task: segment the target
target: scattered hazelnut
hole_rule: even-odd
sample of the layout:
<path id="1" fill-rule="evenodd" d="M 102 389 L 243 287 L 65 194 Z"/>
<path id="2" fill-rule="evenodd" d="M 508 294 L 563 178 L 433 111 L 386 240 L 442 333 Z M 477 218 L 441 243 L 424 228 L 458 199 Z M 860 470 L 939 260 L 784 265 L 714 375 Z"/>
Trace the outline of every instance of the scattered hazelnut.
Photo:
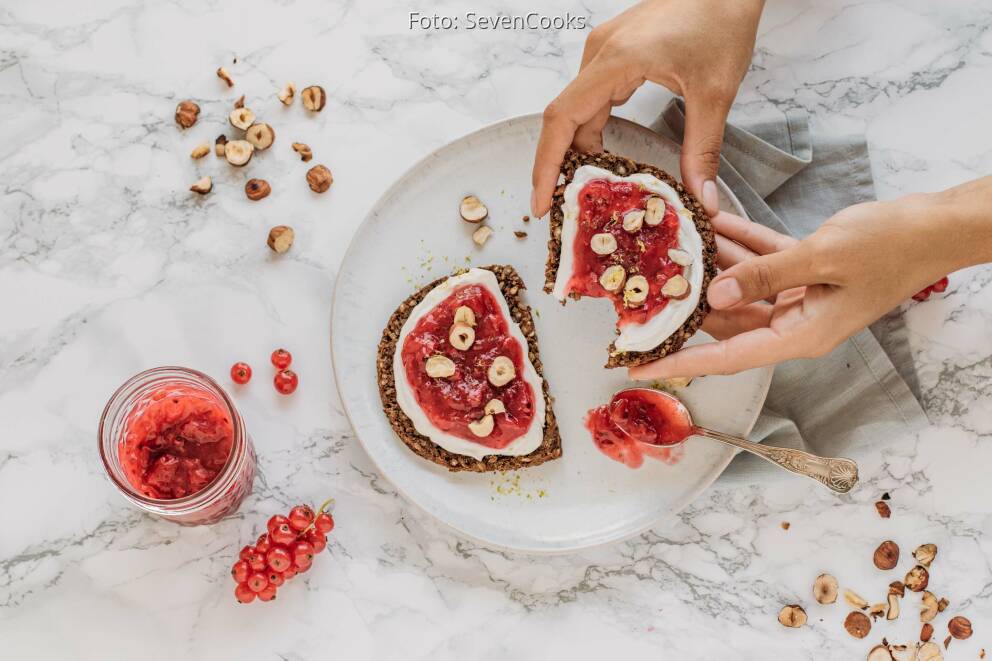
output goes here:
<path id="1" fill-rule="evenodd" d="M 949 600 L 943 597 L 938 600 L 938 612 L 942 612 L 946 609 L 949 604 Z"/>
<path id="2" fill-rule="evenodd" d="M 267 243 L 270 249 L 279 254 L 283 254 L 287 252 L 293 244 L 295 237 L 295 231 L 289 226 L 280 225 L 272 228 L 269 233 Z"/>
<path id="3" fill-rule="evenodd" d="M 278 98 L 280 102 L 287 106 L 291 105 L 295 96 L 295 86 L 292 82 L 288 82 L 278 93 Z"/>
<path id="4" fill-rule="evenodd" d="M 467 306 L 459 306 L 456 310 L 454 316 L 454 324 L 464 324 L 473 327 L 476 325 L 476 319 L 473 309 Z"/>
<path id="5" fill-rule="evenodd" d="M 191 100 L 184 100 L 178 104 L 175 113 L 175 120 L 183 129 L 192 127 L 197 121 L 200 110 L 199 106 Z"/>
<path id="6" fill-rule="evenodd" d="M 803 608 L 796 604 L 783 606 L 778 615 L 778 621 L 784 626 L 792 628 L 797 628 L 803 626 L 807 620 L 807 615 Z"/>
<path id="7" fill-rule="evenodd" d="M 211 177 L 205 176 L 193 184 L 190 188 L 191 191 L 202 195 L 209 193 L 212 189 L 212 182 Z"/>
<path id="8" fill-rule="evenodd" d="M 599 279 L 600 285 L 606 290 L 610 292 L 618 291 L 623 285 L 626 278 L 626 273 L 624 267 L 620 265 L 611 265 L 604 270 Z"/>
<path id="9" fill-rule="evenodd" d="M 667 280 L 663 286 L 661 291 L 663 295 L 671 299 L 678 300 L 686 299 L 690 292 L 690 284 L 688 280 L 681 275 L 676 274 Z"/>
<path id="10" fill-rule="evenodd" d="M 487 414 L 494 415 L 506 412 L 505 405 L 501 400 L 497 399 L 493 399 L 488 402 L 484 408 L 484 413 Z"/>
<path id="11" fill-rule="evenodd" d="M 468 427 L 473 434 L 478 437 L 487 437 L 494 431 L 494 416 L 487 414 L 477 421 L 468 423 Z"/>
<path id="12" fill-rule="evenodd" d="M 244 106 L 245 96 L 243 93 L 235 102 L 233 107 L 236 109 L 243 108 Z"/>
<path id="13" fill-rule="evenodd" d="M 308 145 L 303 143 L 295 142 L 292 145 L 293 150 L 300 154 L 301 160 L 305 162 L 310 161 L 313 155 L 311 150 Z"/>
<path id="14" fill-rule="evenodd" d="M 868 652 L 867 661 L 893 661 L 892 657 L 887 646 L 885 645 L 877 645 Z"/>
<path id="15" fill-rule="evenodd" d="M 624 288 L 624 304 L 631 306 L 638 306 L 644 303 L 648 295 L 649 289 L 649 285 L 647 279 L 641 275 L 635 275 L 628 279 Z"/>
<path id="16" fill-rule="evenodd" d="M 900 614 L 900 605 L 899 603 L 900 595 L 890 592 L 887 598 L 888 607 L 886 615 L 886 619 L 891 621 L 897 619 Z"/>
<path id="17" fill-rule="evenodd" d="M 887 605 L 884 603 L 877 603 L 870 606 L 867 612 L 870 617 L 874 620 L 879 618 L 886 614 L 887 610 Z"/>
<path id="18" fill-rule="evenodd" d="M 315 193 L 323 193 L 327 191 L 333 182 L 333 177 L 330 170 L 325 165 L 316 165 L 307 171 L 306 178 L 309 186 Z"/>
<path id="19" fill-rule="evenodd" d="M 192 159 L 199 159 L 203 157 L 210 152 L 210 148 L 208 144 L 204 143 L 199 145 L 193 149 L 190 155 Z"/>
<path id="20" fill-rule="evenodd" d="M 456 323 L 451 328 L 449 332 L 449 343 L 456 349 L 462 351 L 468 350 L 474 342 L 475 338 L 475 332 L 472 327 L 466 324 L 460 324 Z"/>
<path id="21" fill-rule="evenodd" d="M 868 602 L 850 589 L 845 589 L 843 596 L 846 603 L 852 607 L 863 610 L 868 607 Z"/>
<path id="22" fill-rule="evenodd" d="M 275 135 L 274 131 L 270 125 L 266 123 L 254 123 L 246 131 L 246 138 L 257 150 L 264 150 L 270 147 L 275 139 Z"/>
<path id="23" fill-rule="evenodd" d="M 934 642 L 926 642 L 917 649 L 917 661 L 942 661 L 943 657 L 938 644 Z"/>
<path id="24" fill-rule="evenodd" d="M 948 632 L 955 638 L 961 640 L 969 638 L 973 632 L 971 622 L 966 618 L 962 616 L 956 616 L 948 622 Z"/>
<path id="25" fill-rule="evenodd" d="M 622 226 L 624 230 L 630 233 L 637 233 L 642 227 L 645 215 L 645 211 L 641 210 L 633 210 L 624 214 L 622 222 Z"/>
<path id="26" fill-rule="evenodd" d="M 875 507 L 878 513 L 881 518 L 890 518 L 891 514 L 891 510 L 889 505 L 885 502 L 880 500 L 875 503 Z"/>
<path id="27" fill-rule="evenodd" d="M 815 579 L 813 589 L 813 594 L 816 601 L 821 604 L 831 604 L 836 602 L 838 591 L 838 582 L 834 576 L 827 574 L 821 574 Z"/>
<path id="28" fill-rule="evenodd" d="M 227 139 L 225 135 L 222 134 L 217 137 L 215 141 L 215 145 L 214 149 L 216 156 L 221 157 L 225 157 L 225 146 L 227 142 Z"/>
<path id="29" fill-rule="evenodd" d="M 672 262 L 681 266 L 688 266 L 692 264 L 693 260 L 692 255 L 687 251 L 676 248 L 670 248 L 667 252 L 668 257 Z"/>
<path id="30" fill-rule="evenodd" d="M 882 570 L 888 570 L 892 569 L 898 564 L 899 554 L 899 547 L 893 540 L 886 540 L 880 544 L 874 553 L 873 560 L 876 567 Z"/>
<path id="31" fill-rule="evenodd" d="M 254 123 L 255 115 L 250 109 L 242 107 L 243 108 L 235 108 L 229 115 L 229 121 L 232 126 L 241 130 L 246 130 Z"/>
<path id="32" fill-rule="evenodd" d="M 590 246 L 594 253 L 598 255 L 606 255 L 611 254 L 617 250 L 618 245 L 616 239 L 612 233 L 605 232 L 592 235 L 590 242 Z"/>
<path id="33" fill-rule="evenodd" d="M 234 86 L 234 82 L 228 72 L 224 67 L 219 67 L 216 72 L 216 75 L 220 78 L 226 83 L 229 88 Z"/>
<path id="34" fill-rule="evenodd" d="M 937 546 L 929 543 L 919 546 L 913 553 L 913 555 L 919 565 L 929 568 L 937 553 Z"/>
<path id="35" fill-rule="evenodd" d="M 517 238 L 522 239 L 527 237 L 528 233 L 524 231 L 515 230 L 513 233 Z"/>
<path id="36" fill-rule="evenodd" d="M 888 594 L 893 594 L 902 597 L 905 595 L 905 587 L 903 583 L 899 581 L 894 581 L 889 584 L 889 590 Z"/>
<path id="37" fill-rule="evenodd" d="M 922 596 L 922 607 L 920 613 L 920 618 L 921 622 L 927 623 L 934 619 L 939 612 L 939 607 L 937 598 L 930 591 L 923 591 Z"/>
<path id="38" fill-rule="evenodd" d="M 487 378 L 492 385 L 498 387 L 505 385 L 514 379 L 516 375 L 515 371 L 515 367 L 511 359 L 505 356 L 497 356 L 490 365 L 487 371 Z"/>
<path id="39" fill-rule="evenodd" d="M 249 200 L 256 201 L 261 200 L 269 195 L 271 191 L 271 188 L 267 181 L 263 179 L 254 179 L 254 178 L 247 181 L 245 185 L 245 193 Z"/>
<path id="40" fill-rule="evenodd" d="M 487 226 L 481 226 L 473 232 L 472 237 L 473 240 L 477 245 L 482 246 L 490 239 L 493 234 L 493 230 Z"/>
<path id="41" fill-rule="evenodd" d="M 948 649 L 950 643 L 953 637 L 949 635 L 944 639 L 943 644 L 945 650 Z"/>
<path id="42" fill-rule="evenodd" d="M 851 611 L 844 620 L 844 629 L 851 635 L 860 639 L 866 637 L 870 631 L 871 627 L 871 623 L 867 615 L 859 611 Z"/>
<path id="43" fill-rule="evenodd" d="M 530 220 L 530 216 L 528 215 L 524 215 L 522 216 L 522 220 L 524 223 L 528 223 Z"/>
<path id="44" fill-rule="evenodd" d="M 323 88 L 319 86 L 310 86 L 303 89 L 301 93 L 301 99 L 303 104 L 306 109 L 315 112 L 320 111 L 325 107 L 326 101 L 326 94 Z"/>
<path id="45" fill-rule="evenodd" d="M 425 368 L 428 375 L 435 378 L 447 378 L 453 375 L 456 370 L 454 362 L 444 355 L 437 354 L 432 356 L 426 361 Z"/>
<path id="46" fill-rule="evenodd" d="M 246 140 L 232 140 L 225 143 L 225 156 L 227 161 L 232 165 L 239 167 L 243 166 L 251 160 L 254 150 L 254 146 Z"/>
<path id="47" fill-rule="evenodd" d="M 929 573 L 925 567 L 918 565 L 909 571 L 904 580 L 905 586 L 912 591 L 919 592 L 927 588 L 929 577 Z"/>
<path id="48" fill-rule="evenodd" d="M 784 521 L 783 520 L 780 525 L 783 530 L 788 531 L 791 526 L 790 522 Z"/>
<path id="49" fill-rule="evenodd" d="M 665 207 L 664 200 L 659 197 L 650 197 L 646 202 L 644 221 L 648 226 L 656 226 L 663 220 L 665 212 Z"/>
<path id="50" fill-rule="evenodd" d="M 921 642 L 927 642 L 931 639 L 934 632 L 933 626 L 929 622 L 925 622 L 921 627 L 920 638 Z"/>
<path id="51" fill-rule="evenodd" d="M 889 650 L 892 657 L 893 661 L 917 661 L 917 650 L 915 645 L 911 647 L 907 645 L 890 645 Z"/>
<path id="52" fill-rule="evenodd" d="M 468 195 L 461 200 L 459 207 L 459 212 L 462 219 L 466 222 L 474 224 L 480 223 L 488 217 L 488 208 L 483 204 L 479 198 L 473 195 Z"/>

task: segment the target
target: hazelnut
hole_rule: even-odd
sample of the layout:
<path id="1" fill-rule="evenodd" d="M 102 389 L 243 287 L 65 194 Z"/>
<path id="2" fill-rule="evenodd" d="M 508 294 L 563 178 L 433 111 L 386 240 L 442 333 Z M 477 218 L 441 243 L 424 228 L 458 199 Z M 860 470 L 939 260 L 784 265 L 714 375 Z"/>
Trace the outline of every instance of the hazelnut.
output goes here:
<path id="1" fill-rule="evenodd" d="M 891 514 L 891 510 L 889 505 L 885 502 L 880 500 L 880 501 L 875 502 L 875 507 L 878 513 L 881 518 L 890 518 Z"/>
<path id="2" fill-rule="evenodd" d="M 845 602 L 853 608 L 864 609 L 868 607 L 868 602 L 850 589 L 845 589 L 843 595 Z"/>
<path id="3" fill-rule="evenodd" d="M 278 96 L 279 101 L 287 106 L 291 105 L 295 96 L 295 85 L 291 82 L 289 82 L 279 91 Z"/>
<path id="4" fill-rule="evenodd" d="M 468 350 L 474 342 L 475 338 L 475 332 L 472 327 L 466 324 L 454 324 L 449 331 L 449 343 L 456 349 L 462 351 Z"/>
<path id="5" fill-rule="evenodd" d="M 229 115 L 229 121 L 232 126 L 241 130 L 246 130 L 254 123 L 255 117 L 254 113 L 249 108 L 235 108 Z"/>
<path id="6" fill-rule="evenodd" d="M 263 179 L 254 179 L 254 178 L 247 181 L 245 185 L 245 193 L 248 198 L 253 201 L 258 201 L 268 196 L 271 192 L 271 188 L 267 181 Z"/>
<path id="7" fill-rule="evenodd" d="M 943 597 L 938 600 L 938 612 L 942 612 L 946 609 L 949 604 L 949 600 Z"/>
<path id="8" fill-rule="evenodd" d="M 617 250 L 618 245 L 616 239 L 612 233 L 605 232 L 603 233 L 598 233 L 592 236 L 590 242 L 590 246 L 594 253 L 598 255 L 606 255 L 611 254 Z"/>
<path id="9" fill-rule="evenodd" d="M 641 275 L 635 275 L 628 279 L 624 288 L 624 303 L 629 306 L 635 307 L 643 304 L 648 295 L 649 289 L 649 285 L 647 279 Z"/>
<path id="10" fill-rule="evenodd" d="M 905 587 L 903 583 L 899 581 L 894 581 L 889 584 L 889 590 L 888 594 L 893 594 L 902 597 L 905 595 Z"/>
<path id="11" fill-rule="evenodd" d="M 623 285 L 626 278 L 626 273 L 624 267 L 618 264 L 614 264 L 606 268 L 599 278 L 599 283 L 606 291 L 613 292 L 618 291 Z"/>
<path id="12" fill-rule="evenodd" d="M 304 106 L 308 110 L 316 112 L 320 111 L 325 107 L 326 101 L 326 94 L 323 88 L 319 86 L 310 86 L 303 89 L 301 93 L 301 99 Z"/>
<path id="13" fill-rule="evenodd" d="M 807 615 L 803 608 L 796 604 L 783 606 L 778 615 L 778 621 L 784 626 L 792 628 L 797 628 L 803 626 L 807 620 Z"/>
<path id="14" fill-rule="evenodd" d="M 469 430 L 477 437 L 487 437 L 494 431 L 494 416 L 487 414 L 477 421 L 471 422 L 468 423 Z"/>
<path id="15" fill-rule="evenodd" d="M 474 224 L 480 223 L 488 217 L 488 208 L 483 204 L 479 198 L 473 195 L 468 195 L 461 200 L 459 207 L 459 212 L 462 219 L 466 222 Z"/>
<path id="16" fill-rule="evenodd" d="M 791 523 L 787 521 L 784 521 L 780 523 L 781 528 L 785 531 L 789 530 L 791 526 Z"/>
<path id="17" fill-rule="evenodd" d="M 191 152 L 189 156 L 193 159 L 199 159 L 203 157 L 209 153 L 210 149 L 209 144 L 203 143 L 194 148 Z"/>
<path id="18" fill-rule="evenodd" d="M 944 638 L 943 645 L 945 649 L 946 650 L 949 646 L 949 645 L 952 639 L 952 638 L 951 634 Z"/>
<path id="19" fill-rule="evenodd" d="M 215 145 L 214 149 L 216 156 L 221 157 L 225 157 L 225 146 L 227 142 L 227 139 L 225 135 L 222 134 L 217 137 L 215 141 Z"/>
<path id="20" fill-rule="evenodd" d="M 490 239 L 493 234 L 493 230 L 487 226 L 481 226 L 473 232 L 472 237 L 473 240 L 477 245 L 482 246 Z"/>
<path id="21" fill-rule="evenodd" d="M 815 579 L 813 589 L 813 594 L 816 601 L 821 604 L 831 604 L 836 602 L 838 591 L 838 582 L 834 576 L 827 574 L 821 574 Z"/>
<path id="22" fill-rule="evenodd" d="M 948 622 L 948 632 L 955 638 L 961 640 L 969 638 L 973 632 L 971 622 L 966 618 L 962 616 L 956 616 Z"/>
<path id="23" fill-rule="evenodd" d="M 295 237 L 295 233 L 292 227 L 281 225 L 272 228 L 269 233 L 267 241 L 268 247 L 278 254 L 283 254 L 287 252 L 293 244 Z"/>
<path id="24" fill-rule="evenodd" d="M 892 657 L 887 646 L 885 645 L 877 645 L 868 652 L 867 661 L 893 661 Z"/>
<path id="25" fill-rule="evenodd" d="M 431 356 L 426 362 L 425 368 L 428 375 L 435 378 L 447 378 L 453 375 L 456 370 L 454 362 L 447 357 L 439 354 Z"/>
<path id="26" fill-rule="evenodd" d="M 251 160 L 254 150 L 254 146 L 246 140 L 232 140 L 225 143 L 225 156 L 227 161 L 232 165 L 239 167 L 243 166 Z"/>
<path id="27" fill-rule="evenodd" d="M 235 102 L 233 107 L 236 109 L 243 108 L 244 106 L 245 96 L 243 93 Z"/>
<path id="28" fill-rule="evenodd" d="M 907 645 L 890 645 L 889 650 L 892 657 L 893 661 L 917 661 L 917 650 L 915 645 L 911 647 Z"/>
<path id="29" fill-rule="evenodd" d="M 681 300 L 687 298 L 690 292 L 690 284 L 688 280 L 681 275 L 676 274 L 667 280 L 663 286 L 661 291 L 664 296 L 674 300 Z"/>
<path id="30" fill-rule="evenodd" d="M 459 306 L 455 312 L 453 322 L 455 324 L 463 324 L 472 327 L 476 326 L 476 319 L 473 309 L 467 306 Z"/>
<path id="31" fill-rule="evenodd" d="M 925 622 L 921 628 L 920 637 L 920 641 L 925 643 L 929 641 L 932 637 L 934 631 L 933 627 L 929 622 Z"/>
<path id="32" fill-rule="evenodd" d="M 294 142 L 292 145 L 293 150 L 300 154 L 301 160 L 305 162 L 310 161 L 313 155 L 311 150 L 308 145 L 304 143 Z"/>
<path id="33" fill-rule="evenodd" d="M 325 165 L 316 165 L 307 172 L 306 177 L 309 186 L 315 193 L 323 193 L 327 191 L 333 182 L 333 177 L 330 170 Z"/>
<path id="34" fill-rule="evenodd" d="M 514 379 L 516 375 L 515 367 L 511 359 L 505 356 L 497 356 L 490 365 L 487 371 L 487 378 L 492 385 L 498 387 L 505 385 Z"/>
<path id="35" fill-rule="evenodd" d="M 927 588 L 929 577 L 929 573 L 923 566 L 917 565 L 907 573 L 904 580 L 905 586 L 912 591 L 919 592 Z"/>
<path id="36" fill-rule="evenodd" d="M 943 657 L 938 644 L 934 642 L 926 642 L 917 649 L 917 661 L 942 661 Z"/>
<path id="37" fill-rule="evenodd" d="M 663 199 L 657 196 L 648 198 L 646 202 L 645 215 L 644 220 L 647 225 L 652 226 L 656 226 L 661 223 L 664 217 L 666 209 L 665 203 Z"/>
<path id="38" fill-rule="evenodd" d="M 890 593 L 887 597 L 888 608 L 886 615 L 886 619 L 891 621 L 897 619 L 900 614 L 900 606 L 899 601 L 900 597 L 898 594 Z"/>
<path id="39" fill-rule="evenodd" d="M 219 67 L 216 72 L 216 75 L 220 78 L 226 83 L 229 88 L 234 86 L 234 82 L 228 72 L 224 67 Z"/>
<path id="40" fill-rule="evenodd" d="M 879 618 L 886 614 L 887 610 L 887 605 L 884 603 L 877 603 L 870 606 L 867 611 L 869 616 L 874 620 Z"/>
<path id="41" fill-rule="evenodd" d="M 926 623 L 934 619 L 939 612 L 939 606 L 937 598 L 930 591 L 923 591 L 922 596 L 922 607 L 920 613 L 920 621 Z"/>
<path id="42" fill-rule="evenodd" d="M 205 176 L 193 184 L 190 188 L 191 191 L 202 195 L 209 193 L 212 189 L 212 182 L 211 177 Z"/>
<path id="43" fill-rule="evenodd" d="M 882 570 L 888 570 L 892 569 L 898 564 L 899 554 L 899 549 L 897 544 L 891 540 L 886 540 L 880 544 L 874 553 L 873 560 L 876 567 Z"/>
<path id="44" fill-rule="evenodd" d="M 672 248 L 667 251 L 668 257 L 672 262 L 681 266 L 688 266 L 692 264 L 693 258 L 689 252 L 678 248 Z"/>
<path id="45" fill-rule="evenodd" d="M 200 111 L 200 107 L 192 101 L 188 100 L 184 100 L 178 104 L 175 113 L 175 121 L 183 128 L 190 128 L 196 123 Z"/>
<path id="46" fill-rule="evenodd" d="M 633 210 L 624 214 L 622 221 L 622 226 L 624 230 L 630 233 L 637 233 L 642 227 L 645 215 L 645 211 L 641 210 Z"/>
<path id="47" fill-rule="evenodd" d="M 506 412 L 505 405 L 501 400 L 497 399 L 493 399 L 488 402 L 484 408 L 484 413 L 494 415 Z"/>
<path id="48" fill-rule="evenodd" d="M 275 135 L 274 131 L 270 125 L 266 123 L 254 123 L 247 129 L 245 137 L 257 150 L 264 150 L 269 148 L 275 140 Z"/>
<path id="49" fill-rule="evenodd" d="M 516 230 L 513 233 L 517 238 L 522 239 L 527 237 L 528 233 L 524 231 Z"/>
<path id="50" fill-rule="evenodd" d="M 919 565 L 929 568 L 937 553 L 937 546 L 929 543 L 919 546 L 913 553 L 913 555 Z"/>
<path id="51" fill-rule="evenodd" d="M 871 629 L 871 622 L 867 615 L 859 611 L 851 611 L 844 620 L 844 627 L 847 632 L 854 637 L 861 639 L 867 636 Z"/>

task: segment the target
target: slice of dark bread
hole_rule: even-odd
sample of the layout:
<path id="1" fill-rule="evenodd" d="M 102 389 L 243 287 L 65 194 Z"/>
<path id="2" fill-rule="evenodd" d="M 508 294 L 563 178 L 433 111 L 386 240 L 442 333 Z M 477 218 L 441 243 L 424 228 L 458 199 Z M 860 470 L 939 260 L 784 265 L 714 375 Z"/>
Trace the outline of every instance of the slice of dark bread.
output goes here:
<path id="1" fill-rule="evenodd" d="M 677 192 L 686 208 L 692 212 L 696 227 L 703 241 L 703 253 L 704 269 L 702 284 L 703 294 L 696 309 L 677 331 L 652 350 L 643 352 L 618 351 L 612 342 L 608 351 L 607 368 L 630 367 L 654 361 L 678 350 L 700 327 L 709 309 L 704 293 L 710 281 L 716 274 L 716 250 L 715 238 L 709 217 L 699 202 L 673 177 L 661 169 L 609 153 L 584 154 L 570 150 L 566 153 L 561 169 L 564 179 L 554 192 L 552 209 L 550 215 L 550 231 L 544 290 L 549 293 L 553 290 L 560 262 L 564 191 L 577 169 L 584 165 L 594 165 L 613 172 L 618 175 L 625 176 L 640 172 L 651 174 L 670 186 Z"/>
<path id="2" fill-rule="evenodd" d="M 480 460 L 464 455 L 451 453 L 416 431 L 412 422 L 397 403 L 393 359 L 402 328 L 413 309 L 430 291 L 446 280 L 447 276 L 433 281 L 406 299 L 389 318 L 378 347 L 377 378 L 383 409 L 397 435 L 417 455 L 453 471 L 489 472 L 511 470 L 535 466 L 560 457 L 562 452 L 560 435 L 552 405 L 552 399 L 547 381 L 544 377 L 536 332 L 530 308 L 521 302 L 520 293 L 526 287 L 513 266 L 494 265 L 481 268 L 494 272 L 508 306 L 512 319 L 519 327 L 527 342 L 528 355 L 542 381 L 545 403 L 545 424 L 542 444 L 530 454 L 519 456 L 487 455 Z"/>

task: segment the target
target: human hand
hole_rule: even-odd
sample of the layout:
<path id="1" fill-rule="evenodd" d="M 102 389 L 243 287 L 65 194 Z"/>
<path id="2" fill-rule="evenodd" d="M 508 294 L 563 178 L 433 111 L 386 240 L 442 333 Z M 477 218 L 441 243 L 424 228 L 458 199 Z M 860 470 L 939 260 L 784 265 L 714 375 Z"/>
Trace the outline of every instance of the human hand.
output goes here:
<path id="1" fill-rule="evenodd" d="M 721 341 L 686 348 L 660 360 L 628 370 L 633 380 L 733 373 L 790 359 L 820 357 L 943 275 L 976 260 L 954 245 L 963 236 L 956 228 L 944 195 L 913 195 L 896 201 L 861 204 L 842 210 L 802 242 L 723 211 L 712 219 L 718 243 L 718 265 L 724 270 L 711 282 L 706 295 L 712 309 L 702 328 Z"/>
<path id="2" fill-rule="evenodd" d="M 682 179 L 712 216 L 720 207 L 715 181 L 726 118 L 749 63 L 764 0 L 646 0 L 592 30 L 586 42 L 578 77 L 546 108 L 533 171 L 532 214 L 539 217 L 548 212 L 564 154 L 573 143 L 582 152 L 603 151 L 602 132 L 614 105 L 623 105 L 644 81 L 653 81 L 686 98 L 686 124 L 681 162 Z"/>

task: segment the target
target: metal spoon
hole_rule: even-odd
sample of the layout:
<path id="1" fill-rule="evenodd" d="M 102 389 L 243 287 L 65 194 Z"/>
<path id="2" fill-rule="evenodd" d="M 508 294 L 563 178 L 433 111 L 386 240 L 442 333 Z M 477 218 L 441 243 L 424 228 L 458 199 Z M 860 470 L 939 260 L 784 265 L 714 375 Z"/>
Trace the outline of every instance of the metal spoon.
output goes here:
<path id="1" fill-rule="evenodd" d="M 637 392 L 649 400 L 654 399 L 656 404 L 666 412 L 681 417 L 684 424 L 679 426 L 687 431 L 681 442 L 692 435 L 704 436 L 749 452 L 794 473 L 814 479 L 837 493 L 848 493 L 858 481 L 858 468 L 855 462 L 846 458 L 821 457 L 799 450 L 763 445 L 741 438 L 695 425 L 688 410 L 678 398 L 668 393 L 648 388 L 631 388 L 619 392 Z"/>

